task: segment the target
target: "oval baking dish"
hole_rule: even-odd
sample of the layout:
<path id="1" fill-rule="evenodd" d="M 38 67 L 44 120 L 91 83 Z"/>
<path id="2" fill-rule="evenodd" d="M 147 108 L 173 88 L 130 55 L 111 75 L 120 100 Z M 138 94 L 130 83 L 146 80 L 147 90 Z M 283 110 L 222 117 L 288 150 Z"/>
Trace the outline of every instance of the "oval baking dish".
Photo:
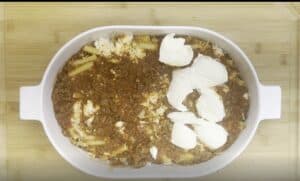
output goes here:
<path id="1" fill-rule="evenodd" d="M 214 172 L 222 168 L 227 165 L 237 157 L 246 147 L 252 138 L 260 121 L 266 119 L 279 119 L 281 115 L 281 90 L 279 86 L 268 86 L 262 85 L 259 81 L 255 70 L 250 61 L 241 49 L 231 41 L 223 36 L 213 31 L 206 29 L 197 27 L 177 26 L 108 26 L 104 27 L 99 27 L 89 30 L 78 35 L 64 45 L 56 54 L 52 59 L 45 72 L 42 80 L 40 84 L 35 86 L 21 87 L 20 92 L 20 118 L 24 120 L 39 120 L 42 124 L 47 135 L 50 141 L 62 157 L 75 167 L 88 174 L 100 177 L 113 178 L 174 178 L 203 176 Z M 198 164 L 185 166 L 173 165 L 157 165 L 153 164 L 137 169 L 126 167 L 112 167 L 103 161 L 89 157 L 87 153 L 74 145 L 63 135 L 60 127 L 55 117 L 51 96 L 56 76 L 68 59 L 84 45 L 89 42 L 96 40 L 99 36 L 108 36 L 113 33 L 156 34 L 163 34 L 172 33 L 195 36 L 214 43 L 231 55 L 241 73 L 241 75 L 246 82 L 248 88 L 250 100 L 250 105 L 246 122 L 246 127 L 241 133 L 235 142 L 226 150 L 221 154 L 208 161 Z"/>

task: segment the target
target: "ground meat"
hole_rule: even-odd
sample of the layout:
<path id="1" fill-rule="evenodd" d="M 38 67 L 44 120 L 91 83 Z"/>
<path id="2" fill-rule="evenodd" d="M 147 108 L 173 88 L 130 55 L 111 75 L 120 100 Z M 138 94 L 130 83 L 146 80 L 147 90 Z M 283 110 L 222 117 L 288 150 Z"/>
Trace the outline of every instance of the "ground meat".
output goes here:
<path id="1" fill-rule="evenodd" d="M 69 137 L 72 142 L 90 153 L 94 157 L 109 160 L 110 164 L 115 166 L 128 165 L 134 167 L 143 167 L 149 162 L 159 164 L 169 164 L 173 163 L 184 165 L 193 164 L 209 160 L 215 155 L 229 147 L 234 141 L 244 127 L 244 121 L 247 114 L 249 103 L 247 96 L 247 88 L 230 56 L 226 53 L 220 57 L 214 54 L 212 43 L 203 40 L 196 37 L 183 36 L 186 40 L 186 44 L 192 44 L 195 56 L 199 53 L 216 58 L 226 66 L 229 76 L 229 80 L 226 84 L 217 87 L 217 92 L 223 98 L 226 116 L 220 124 L 228 131 L 229 135 L 227 143 L 217 150 L 211 151 L 201 143 L 192 150 L 186 151 L 172 144 L 170 140 L 172 124 L 165 114 L 175 110 L 168 103 L 166 95 L 174 68 L 159 62 L 159 45 L 163 36 L 135 35 L 132 40 L 134 45 L 147 46 L 151 45 L 150 48 L 141 49 L 140 55 L 145 56 L 136 58 L 128 53 L 120 54 L 113 52 L 109 57 L 97 54 L 96 60 L 92 61 L 92 67 L 74 76 L 68 74 L 75 69 L 74 62 L 92 55 L 83 48 L 69 59 L 57 77 L 52 94 L 53 104 L 56 118 L 62 128 L 64 134 Z M 79 144 L 86 138 L 74 136 L 73 127 L 76 121 L 72 121 L 73 106 L 78 100 L 83 107 L 89 99 L 100 108 L 91 117 L 80 113 L 79 129 L 89 136 L 89 141 L 101 140 L 105 142 L 94 145 Z M 196 113 L 194 102 L 200 95 L 195 91 L 187 97 L 184 103 L 192 112 Z M 159 149 L 157 159 L 153 159 L 149 152 L 149 148 L 154 145 Z M 122 36 L 117 36 L 112 39 L 117 43 Z M 93 46 L 92 42 L 87 46 Z M 87 124 L 89 117 L 91 122 Z"/>

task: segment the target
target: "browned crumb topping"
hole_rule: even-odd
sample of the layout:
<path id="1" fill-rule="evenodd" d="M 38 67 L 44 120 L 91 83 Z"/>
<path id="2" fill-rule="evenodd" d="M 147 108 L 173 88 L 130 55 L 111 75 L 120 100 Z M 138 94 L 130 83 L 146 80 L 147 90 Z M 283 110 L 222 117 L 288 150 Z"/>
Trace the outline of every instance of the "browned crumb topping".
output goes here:
<path id="1" fill-rule="evenodd" d="M 86 45 L 77 53 L 70 58 L 58 75 L 52 95 L 55 114 L 65 136 L 69 137 L 72 143 L 87 151 L 94 157 L 109 160 L 111 165 L 128 165 L 134 167 L 142 167 L 148 162 L 160 164 L 193 164 L 208 160 L 231 145 L 244 127 L 244 122 L 248 109 L 249 104 L 247 88 L 236 67 L 234 62 L 228 54 L 220 55 L 216 51 L 211 43 L 195 37 L 183 36 L 186 40 L 186 44 L 192 44 L 195 56 L 199 53 L 216 58 L 225 65 L 229 74 L 229 81 L 222 86 L 217 87 L 218 94 L 222 96 L 226 113 L 226 117 L 221 123 L 229 134 L 227 143 L 219 149 L 214 151 L 210 150 L 204 145 L 200 144 L 193 149 L 186 151 L 173 145 L 170 141 L 172 124 L 165 115 L 174 110 L 167 102 L 166 95 L 174 68 L 158 62 L 159 46 L 163 36 L 135 35 L 131 38 L 123 35 L 112 37 L 111 44 L 105 45 L 98 42 L 97 46 L 93 43 Z M 194 102 L 199 97 L 198 93 L 194 92 L 187 97 L 184 103 L 190 110 L 196 113 Z M 156 146 L 158 150 L 157 159 L 153 159 L 149 151 L 151 146 Z"/>

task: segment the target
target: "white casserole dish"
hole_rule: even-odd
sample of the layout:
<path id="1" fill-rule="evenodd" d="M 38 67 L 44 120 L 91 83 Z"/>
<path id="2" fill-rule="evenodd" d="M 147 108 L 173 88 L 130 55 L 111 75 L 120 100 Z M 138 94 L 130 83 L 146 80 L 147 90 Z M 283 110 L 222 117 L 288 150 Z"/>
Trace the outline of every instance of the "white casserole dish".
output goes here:
<path id="1" fill-rule="evenodd" d="M 35 86 L 20 87 L 20 118 L 23 120 L 39 120 L 42 124 L 47 135 L 50 141 L 62 157 L 75 167 L 88 174 L 100 177 L 113 178 L 170 178 L 193 177 L 206 175 L 216 171 L 227 165 L 237 157 L 246 147 L 252 138 L 260 121 L 266 119 L 279 119 L 281 115 L 281 90 L 279 86 L 265 86 L 260 83 L 254 68 L 250 61 L 241 49 L 231 41 L 225 37 L 217 33 L 207 29 L 197 27 L 177 26 L 107 26 L 103 27 L 99 27 L 89 30 L 78 35 L 64 45 L 56 54 L 52 59 L 45 72 L 42 80 L 40 84 Z M 152 164 L 139 169 L 127 168 L 113 168 L 103 161 L 90 158 L 87 153 L 70 143 L 69 139 L 62 134 L 62 130 L 55 118 L 51 97 L 53 86 L 55 82 L 57 74 L 61 69 L 70 56 L 77 52 L 83 45 L 94 40 L 102 36 L 108 36 L 112 33 L 123 33 L 125 32 L 131 32 L 135 34 L 143 33 L 152 34 L 161 34 L 172 33 L 197 36 L 215 43 L 233 57 L 249 89 L 250 106 L 246 123 L 246 127 L 232 146 L 219 155 L 206 162 L 198 164 L 186 166 L 170 165 L 168 166 Z"/>

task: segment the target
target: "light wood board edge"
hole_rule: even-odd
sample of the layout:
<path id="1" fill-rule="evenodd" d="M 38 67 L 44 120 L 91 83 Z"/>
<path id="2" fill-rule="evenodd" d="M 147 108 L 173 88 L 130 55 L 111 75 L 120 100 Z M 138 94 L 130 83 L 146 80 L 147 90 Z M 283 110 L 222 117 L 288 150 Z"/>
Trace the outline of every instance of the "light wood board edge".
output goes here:
<path id="1" fill-rule="evenodd" d="M 300 128 L 299 120 L 300 116 L 299 106 L 300 108 L 300 96 L 299 91 L 300 79 L 300 71 L 299 73 L 300 67 L 299 61 L 300 59 L 300 53 L 299 55 L 300 47 L 299 48 L 300 38 L 299 33 L 300 27 L 300 23 L 299 16 L 300 14 L 296 14 L 297 19 L 296 22 L 296 35 L 297 41 L 295 41 L 296 51 L 291 53 L 295 53 L 295 57 L 297 57 L 296 61 L 295 62 L 295 71 L 290 71 L 292 72 L 296 72 L 296 80 L 295 84 L 291 84 L 291 85 L 295 85 L 295 87 L 291 87 L 290 92 L 291 90 L 291 108 L 294 113 L 295 110 L 296 114 L 295 118 L 296 120 L 296 130 L 297 138 L 295 144 L 297 144 L 296 148 L 297 160 L 295 160 L 296 172 L 296 178 L 299 179 L 300 177 L 300 172 L 299 168 L 300 164 L 300 146 L 299 142 L 300 138 L 299 132 Z M 293 120 L 288 120 L 291 121 Z"/>
<path id="2" fill-rule="evenodd" d="M 297 73 L 298 71 L 297 79 L 298 77 L 297 86 L 297 103 L 298 114 L 297 121 L 298 125 L 297 136 L 298 140 L 297 141 L 298 145 L 297 149 L 297 158 L 298 158 L 296 166 L 297 176 L 298 180 L 300 177 L 300 143 L 299 145 L 300 138 L 299 129 L 300 131 L 300 126 L 299 122 L 300 114 L 299 107 L 300 109 L 300 95 L 299 91 L 300 79 L 300 62 L 299 64 L 300 56 L 300 52 L 299 54 L 300 48 L 300 37 L 299 33 L 300 29 L 300 13 L 299 9 L 298 11 L 294 8 L 294 11 L 299 14 L 297 14 L 298 19 L 297 20 L 297 51 L 297 59 L 298 57 L 297 64 Z M 298 6 L 300 9 L 300 3 L 296 3 L 296 6 Z"/>
<path id="3" fill-rule="evenodd" d="M 7 180 L 7 176 L 6 157 L 6 131 L 5 112 L 6 107 L 5 98 L 5 74 L 4 49 L 4 36 L 5 32 L 4 25 L 5 27 L 4 4 L 0 2 L 0 146 L 0 169 L 0 180 Z"/>
<path id="4" fill-rule="evenodd" d="M 296 132 L 296 140 L 293 136 L 289 141 L 292 149 L 296 149 L 295 156 L 291 155 L 294 159 L 291 160 L 296 168 L 289 174 L 294 174 L 293 178 L 300 179 L 300 143 L 299 145 L 300 136 L 299 132 L 300 128 L 299 120 L 300 116 L 300 110 L 299 112 L 300 104 L 300 95 L 299 91 L 300 79 L 300 64 L 299 59 L 300 61 L 300 55 L 299 53 L 300 49 L 299 44 L 300 46 L 300 37 L 299 33 L 300 29 L 300 3 L 291 3 L 280 2 L 274 3 L 278 6 L 284 7 L 288 10 L 290 15 L 292 18 L 291 20 L 295 21 L 295 29 L 291 30 L 289 36 L 294 37 L 297 41 L 293 42 L 292 46 L 297 48 L 291 50 L 291 57 L 295 57 L 295 59 L 291 60 L 295 66 L 290 66 L 289 74 L 289 78 L 290 84 L 289 90 L 290 100 L 289 104 L 290 109 L 288 110 L 289 116 L 289 129 L 292 132 Z"/>
<path id="5" fill-rule="evenodd" d="M 297 49 L 296 55 L 297 59 L 296 63 L 297 71 L 297 87 L 295 93 L 296 94 L 297 104 L 295 105 L 297 110 L 297 146 L 297 157 L 298 159 L 296 161 L 296 178 L 299 179 L 300 177 L 300 143 L 299 145 L 300 138 L 299 129 L 300 131 L 300 126 L 299 122 L 300 114 L 299 107 L 300 109 L 300 95 L 299 91 L 300 79 L 300 61 L 299 63 L 300 57 L 300 52 L 299 54 L 300 48 L 300 37 L 299 33 L 300 29 L 300 3 L 298 2 L 294 3 L 290 3 L 288 7 L 291 13 L 295 15 L 296 18 L 297 16 L 296 25 L 297 39 L 296 43 Z"/>
<path id="6" fill-rule="evenodd" d="M 295 92 L 296 96 L 295 98 L 297 99 L 297 104 L 295 105 L 297 110 L 297 118 L 296 116 L 297 124 L 297 132 L 296 130 L 297 136 L 297 158 L 298 158 L 296 162 L 296 173 L 297 179 L 300 179 L 300 142 L 299 144 L 300 138 L 300 133 L 299 135 L 300 126 L 299 122 L 300 114 L 299 107 L 300 109 L 300 95 L 299 91 L 300 79 L 300 62 L 299 64 L 300 56 L 299 52 L 300 50 L 300 37 L 299 33 L 300 29 L 300 21 L 299 16 L 300 18 L 300 13 L 299 11 L 297 22 L 297 28 L 296 26 L 297 32 L 297 42 L 296 40 L 297 46 L 297 56 L 296 54 L 297 59 L 296 63 L 297 71 L 297 87 Z M 300 5 L 299 6 L 300 8 Z"/>
<path id="7" fill-rule="evenodd" d="M 173 6 L 192 6 L 196 5 L 211 6 L 262 6 L 279 5 L 286 4 L 288 3 L 262 2 L 87 2 L 35 2 L 25 3 L 21 2 L 8 2 L 4 4 L 8 7 L 10 6 L 17 7 L 17 6 L 22 7 L 44 6 L 63 6 L 74 7 L 78 6 L 82 7 L 93 6 L 128 6 L 126 5 L 133 6 L 145 6 L 149 5 L 162 6 L 168 6 L 172 5 Z"/>

